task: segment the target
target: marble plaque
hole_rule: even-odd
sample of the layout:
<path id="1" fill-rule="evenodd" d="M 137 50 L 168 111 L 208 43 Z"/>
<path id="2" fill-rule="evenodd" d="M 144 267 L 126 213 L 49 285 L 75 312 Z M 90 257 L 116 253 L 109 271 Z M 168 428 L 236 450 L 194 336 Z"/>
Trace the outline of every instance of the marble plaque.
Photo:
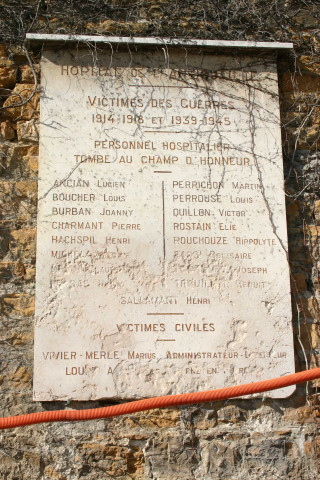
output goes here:
<path id="1" fill-rule="evenodd" d="M 36 302 L 34 400 L 84 400 L 104 398 L 130 399 L 211 389 L 262 380 L 294 372 L 290 290 L 276 63 L 272 56 L 217 55 L 205 50 L 154 47 L 116 50 L 110 46 L 104 51 L 77 48 L 44 51 L 41 68 L 42 76 Z M 288 397 L 294 390 L 294 386 L 266 394 L 273 397 Z"/>

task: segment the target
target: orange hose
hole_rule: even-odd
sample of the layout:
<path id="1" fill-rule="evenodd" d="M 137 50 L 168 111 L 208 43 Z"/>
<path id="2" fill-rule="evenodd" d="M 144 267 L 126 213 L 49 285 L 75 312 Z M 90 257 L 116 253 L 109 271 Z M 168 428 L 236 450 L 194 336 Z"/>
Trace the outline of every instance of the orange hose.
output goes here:
<path id="1" fill-rule="evenodd" d="M 141 411 L 153 409 L 221 400 L 267 391 L 273 390 L 309 381 L 320 378 L 320 368 L 317 368 L 264 381 L 207 391 L 184 394 L 157 397 L 111 406 L 92 409 L 80 410 L 62 410 L 41 412 L 10 417 L 0 418 L 0 429 L 5 429 L 34 424 L 59 421 L 81 421 L 118 416 Z"/>

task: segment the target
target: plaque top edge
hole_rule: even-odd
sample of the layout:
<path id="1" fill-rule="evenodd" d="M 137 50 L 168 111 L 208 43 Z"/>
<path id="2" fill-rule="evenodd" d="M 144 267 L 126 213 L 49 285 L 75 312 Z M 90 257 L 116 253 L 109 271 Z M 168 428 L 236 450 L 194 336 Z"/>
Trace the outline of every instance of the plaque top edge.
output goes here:
<path id="1" fill-rule="evenodd" d="M 48 34 L 28 33 L 25 38 L 30 42 L 61 42 L 100 43 L 122 44 L 141 45 L 161 45 L 183 47 L 197 47 L 253 49 L 272 50 L 288 50 L 293 49 L 293 43 L 289 42 L 267 42 L 245 41 L 214 40 L 198 39 L 149 37 L 130 37 L 108 36 L 82 35 L 54 34 Z"/>

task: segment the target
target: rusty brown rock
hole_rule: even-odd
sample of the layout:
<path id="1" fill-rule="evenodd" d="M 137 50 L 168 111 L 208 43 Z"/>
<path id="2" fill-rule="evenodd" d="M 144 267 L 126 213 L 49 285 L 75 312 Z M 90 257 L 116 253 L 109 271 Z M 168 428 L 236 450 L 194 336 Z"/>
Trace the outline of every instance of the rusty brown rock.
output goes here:
<path id="1" fill-rule="evenodd" d="M 25 156 L 38 156 L 39 149 L 38 145 L 30 145 L 32 146 L 26 145 L 16 144 L 13 149 L 12 154 L 13 157 L 16 157 L 21 158 Z"/>
<path id="2" fill-rule="evenodd" d="M 26 294 L 11 294 L 3 298 L 3 303 L 5 308 L 8 308 L 10 312 L 17 315 L 21 315 L 27 317 L 31 316 L 34 312 L 34 297 L 30 296 Z"/>
<path id="3" fill-rule="evenodd" d="M 238 423 L 242 418 L 243 420 L 243 414 L 239 408 L 235 406 L 231 405 L 219 410 L 217 418 L 218 419 L 218 423 Z"/>
<path id="4" fill-rule="evenodd" d="M 34 66 L 33 64 L 34 73 L 32 70 L 30 66 L 31 65 L 23 65 L 19 68 L 21 76 L 21 83 L 26 84 L 34 84 L 35 81 L 34 74 L 36 75 L 38 82 L 40 79 L 40 69 L 39 65 L 35 64 Z"/>
<path id="5" fill-rule="evenodd" d="M 27 282 L 31 281 L 35 281 L 35 276 L 36 272 L 35 267 L 34 265 L 26 265 L 25 268 L 25 278 Z"/>
<path id="6" fill-rule="evenodd" d="M 0 183 L 0 192 L 2 195 L 1 204 L 3 215 L 6 215 L 6 221 L 11 221 L 12 225 L 18 223 L 22 225 L 27 222 L 32 223 L 32 218 L 36 211 L 37 191 L 37 181 L 23 181 L 17 182 L 9 181 L 5 181 Z"/>
<path id="7" fill-rule="evenodd" d="M 32 345 L 33 339 L 33 334 L 30 332 L 26 333 L 28 334 L 18 332 L 16 331 L 12 331 L 14 332 L 10 332 L 6 337 L 6 340 L 11 344 L 14 346 L 19 346 Z"/>
<path id="8" fill-rule="evenodd" d="M 0 57 L 6 57 L 7 52 L 6 51 L 6 45 L 2 44 L 0 44 Z"/>
<path id="9" fill-rule="evenodd" d="M 294 287 L 295 287 L 297 291 L 302 291 L 306 290 L 307 286 L 306 282 L 306 278 L 304 274 L 302 273 L 294 273 L 292 275 Z"/>
<path id="10" fill-rule="evenodd" d="M 13 387 L 14 388 L 21 389 L 25 388 L 26 384 L 29 384 L 31 377 L 31 375 L 24 365 L 20 365 L 10 374 L 9 375 L 8 379 Z"/>
<path id="11" fill-rule="evenodd" d="M 314 216 L 317 223 L 318 224 L 320 224 L 320 200 L 316 200 L 314 203 L 314 207 L 313 212 L 314 210 Z"/>
<path id="12" fill-rule="evenodd" d="M 287 422 L 294 421 L 294 422 L 299 424 L 310 423 L 314 422 L 317 414 L 314 408 L 311 406 L 306 405 L 295 409 L 290 408 L 285 412 L 284 416 L 284 420 Z"/>
<path id="13" fill-rule="evenodd" d="M 44 473 L 46 476 L 46 478 L 54 480 L 67 480 L 67 477 L 63 475 L 56 470 L 51 466 L 50 465 L 45 468 Z"/>
<path id="14" fill-rule="evenodd" d="M 12 282 L 16 278 L 20 278 L 24 276 L 25 272 L 25 268 L 23 264 L 19 262 L 9 262 L 4 261 L 0 262 L 0 282 L 3 283 L 11 280 Z"/>
<path id="15" fill-rule="evenodd" d="M 29 199 L 33 199 L 35 200 L 37 196 L 37 182 L 33 181 L 21 180 L 22 181 L 15 182 L 14 187 L 16 195 L 21 196 L 28 197 Z"/>
<path id="16" fill-rule="evenodd" d="M 301 74 L 292 74 L 288 72 L 282 75 L 281 82 L 282 90 L 285 92 L 292 92 L 301 90 L 306 93 L 319 92 L 320 90 L 320 76 L 315 75 Z"/>
<path id="17" fill-rule="evenodd" d="M 9 244 L 9 249 L 12 254 L 14 258 L 19 258 L 22 260 L 35 260 L 36 252 L 36 241 L 35 243 L 36 235 L 36 228 L 24 228 L 17 230 L 12 230 L 10 233 L 12 239 Z"/>
<path id="18" fill-rule="evenodd" d="M 14 87 L 16 80 L 17 73 L 17 69 L 14 67 L 10 65 L 11 61 L 2 61 L 4 60 L 0 61 L 0 88 L 9 89 Z M 3 64 L 8 62 L 8 65 Z"/>
<path id="19" fill-rule="evenodd" d="M 27 162 L 31 172 L 34 174 L 37 174 L 38 170 L 38 156 L 29 156 L 24 158 L 28 159 L 27 160 Z"/>
<path id="20" fill-rule="evenodd" d="M 10 140 L 14 139 L 15 135 L 15 131 L 12 125 L 9 121 L 4 121 L 0 123 L 0 138 L 2 137 L 3 140 Z"/>
<path id="21" fill-rule="evenodd" d="M 315 27 L 317 28 L 319 24 L 318 20 L 315 15 L 311 14 L 313 12 L 308 9 L 299 9 L 299 12 L 293 17 L 295 22 L 301 27 L 304 28 L 310 28 Z"/>
<path id="22" fill-rule="evenodd" d="M 34 84 L 16 84 L 16 85 L 11 94 L 5 101 L 3 105 L 6 108 L 5 113 L 6 116 L 16 120 L 29 120 L 33 117 L 38 115 L 39 111 L 39 92 L 34 92 Z"/>
<path id="23" fill-rule="evenodd" d="M 39 139 L 39 125 L 37 121 L 33 119 L 27 122 L 17 122 L 17 134 L 18 140 L 30 143 L 37 143 Z"/>
<path id="24" fill-rule="evenodd" d="M 319 303 L 317 297 L 309 293 L 304 294 L 306 295 L 300 297 L 301 304 L 302 306 L 302 310 L 304 315 L 309 318 L 313 318 L 314 320 L 318 320 L 319 318 L 319 314 L 320 310 Z"/>

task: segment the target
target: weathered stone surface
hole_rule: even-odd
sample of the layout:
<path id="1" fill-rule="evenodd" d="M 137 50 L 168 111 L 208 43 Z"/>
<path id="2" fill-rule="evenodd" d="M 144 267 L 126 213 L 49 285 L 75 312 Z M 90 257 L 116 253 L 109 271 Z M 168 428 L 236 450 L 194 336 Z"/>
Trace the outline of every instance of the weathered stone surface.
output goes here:
<path id="1" fill-rule="evenodd" d="M 34 223 L 34 216 L 36 212 L 37 190 L 37 185 L 36 181 L 22 181 L 18 182 L 4 181 L 0 183 L 0 192 L 3 196 L 0 202 L 2 212 L 6 217 L 6 222 L 11 222 L 12 225 L 21 226 L 28 223 L 30 224 Z"/>
<path id="2" fill-rule="evenodd" d="M 320 200 L 316 200 L 314 203 L 314 213 L 315 219 L 318 225 L 320 224 Z"/>
<path id="3" fill-rule="evenodd" d="M 302 273 L 296 273 L 292 275 L 293 277 L 294 284 L 296 288 L 298 291 L 302 291 L 306 290 L 307 286 L 306 282 L 306 278 L 304 274 Z"/>
<path id="4" fill-rule="evenodd" d="M 23 143 L 21 144 L 15 144 L 12 152 L 12 157 L 17 159 L 20 160 L 24 157 L 27 156 L 37 156 L 39 151 L 39 149 L 38 145 L 34 145 L 30 146 L 28 145 L 24 145 Z"/>
<path id="5" fill-rule="evenodd" d="M 16 81 L 16 68 L 15 68 L 9 65 L 13 62 L 6 61 L 10 64 L 6 65 L 2 64 L 4 63 L 0 58 L 0 88 L 12 88 L 14 85 Z"/>
<path id="6" fill-rule="evenodd" d="M 301 150 L 296 153 L 292 163 L 293 170 L 291 173 L 292 176 L 298 175 L 298 179 L 302 181 L 301 182 L 302 188 L 305 188 L 305 191 L 311 191 L 319 185 L 320 179 L 320 155 L 316 152 L 310 152 Z"/>
<path id="7" fill-rule="evenodd" d="M 4 140 L 12 140 L 15 136 L 15 131 L 12 125 L 9 121 L 5 121 L 0 123 L 0 140 L 1 138 Z"/>
<path id="8" fill-rule="evenodd" d="M 36 246 L 35 242 L 36 236 L 36 228 L 24 228 L 19 230 L 13 230 L 9 233 L 13 240 L 10 241 L 9 248 L 13 258 L 19 258 L 23 260 L 30 260 L 34 261 L 36 257 Z"/>
<path id="9" fill-rule="evenodd" d="M 39 98 L 39 93 L 34 91 L 34 84 L 16 84 L 16 85 L 11 94 L 4 102 L 3 106 L 6 107 L 5 114 L 8 117 L 15 119 L 31 120 L 32 117 L 35 117 L 38 112 Z M 14 106 L 22 104 L 20 106 Z"/>
<path id="10" fill-rule="evenodd" d="M 300 70 L 304 70 L 307 71 L 312 74 L 315 75 L 315 74 L 320 75 L 320 64 L 319 60 L 316 56 L 312 57 L 305 55 L 301 55 L 298 60 L 298 66 Z"/>
<path id="11" fill-rule="evenodd" d="M 163 56 L 153 48 L 151 52 L 110 54 L 102 52 L 92 64 L 91 51 L 64 50 L 45 53 L 42 62 L 42 79 L 46 86 L 42 99 L 38 232 L 37 299 L 34 388 L 36 400 L 61 399 L 134 398 L 218 387 L 264 378 L 271 368 L 276 377 L 294 370 L 292 341 L 287 248 L 275 64 L 267 59 L 260 66 L 257 58 L 207 55 L 205 71 L 200 57 L 188 50 L 188 65 L 194 69 L 186 73 L 185 50 L 173 49 L 170 53 L 170 68 L 162 69 Z M 30 122 L 17 122 L 18 139 L 31 139 L 31 131 L 21 136 L 20 127 Z M 64 354 L 59 361 L 51 354 L 62 341 Z M 293 388 L 266 394 L 279 397 L 290 396 Z M 102 66 L 97 73 L 95 65 L 109 65 L 108 78 Z M 55 378 L 54 382 L 45 375 L 49 365 Z M 80 328 L 81 321 L 90 326 L 90 334 Z M 254 103 L 248 107 L 251 88 L 255 93 Z M 112 141 L 100 141 L 107 134 Z M 248 295 L 250 299 L 250 311 L 245 300 Z M 130 376 L 135 371 L 134 385 Z"/>
<path id="12" fill-rule="evenodd" d="M 311 75 L 303 74 L 293 74 L 288 72 L 283 74 L 282 79 L 282 88 L 284 92 L 292 92 L 296 90 L 302 90 L 306 93 L 315 92 L 320 92 L 320 76 Z"/>
<path id="13" fill-rule="evenodd" d="M 10 143 L 6 142 L 0 146 L 0 161 L 2 164 L 1 173 L 1 177 L 9 181 L 23 179 L 37 180 L 36 176 L 38 168 L 38 144 L 29 145 L 19 144 L 19 146 L 14 142 Z"/>
<path id="14" fill-rule="evenodd" d="M 294 16 L 294 21 L 298 23 L 302 28 L 308 28 L 317 27 L 318 25 L 318 20 L 314 14 L 313 16 L 311 11 L 306 9 L 299 9 L 299 13 L 298 14 Z"/>
<path id="15" fill-rule="evenodd" d="M 29 384 L 31 377 L 31 375 L 29 371 L 22 365 L 18 367 L 10 374 L 10 371 L 9 374 L 8 381 L 12 384 L 13 388 L 21 389 L 25 388 L 25 386 Z"/>
<path id="16" fill-rule="evenodd" d="M 25 157 L 26 160 L 31 173 L 34 175 L 37 174 L 38 170 L 38 156 L 28 156 L 30 157 Z"/>
<path id="17" fill-rule="evenodd" d="M 34 73 L 36 76 L 38 82 L 40 79 L 40 70 L 39 65 L 34 64 L 33 66 L 34 72 L 32 70 L 30 66 L 28 65 L 22 65 L 19 70 L 20 70 L 21 76 L 21 83 L 26 84 L 34 84 L 35 80 Z"/>
<path id="18" fill-rule="evenodd" d="M 0 57 L 6 57 L 6 45 L 2 44 L 0 44 Z"/>
<path id="19" fill-rule="evenodd" d="M 15 315 L 21 315 L 27 317 L 31 316 L 34 312 L 34 298 L 28 295 L 20 294 L 12 294 L 7 296 L 3 297 L 3 303 L 5 308 L 10 311 Z"/>
<path id="20" fill-rule="evenodd" d="M 39 138 L 39 125 L 37 121 L 33 119 L 27 122 L 17 122 L 17 132 L 18 140 L 27 142 L 34 143 L 38 142 Z"/>
<path id="21" fill-rule="evenodd" d="M 5 262 L 0 262 L 0 281 L 1 283 L 5 283 L 10 281 L 14 282 L 14 279 L 19 279 L 24 276 L 25 272 L 25 269 L 23 264 L 19 262 L 7 262 L 3 261 Z"/>

